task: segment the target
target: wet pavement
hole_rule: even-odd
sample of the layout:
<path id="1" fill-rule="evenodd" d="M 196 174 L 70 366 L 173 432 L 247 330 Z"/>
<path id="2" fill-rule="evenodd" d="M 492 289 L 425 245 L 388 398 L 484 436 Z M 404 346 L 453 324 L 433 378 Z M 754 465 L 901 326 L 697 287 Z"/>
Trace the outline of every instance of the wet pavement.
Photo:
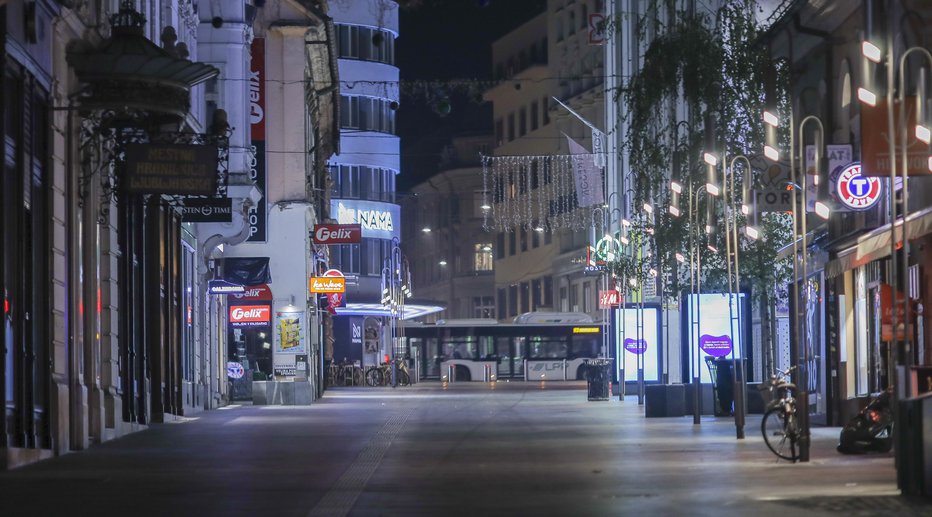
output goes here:
<path id="1" fill-rule="evenodd" d="M 588 403 L 584 382 L 500 383 L 425 383 L 403 388 L 337 388 L 328 390 L 323 399 L 307 407 L 234 406 L 171 422 L 80 452 L 0 474 L 0 515 L 168 515 L 172 516 L 251 515 L 302 516 L 333 515 L 573 515 L 932 515 L 932 506 L 897 496 L 892 455 L 843 456 L 834 451 L 839 428 L 815 428 L 810 463 L 793 464 L 775 459 L 761 439 L 758 415 L 749 415 L 746 440 L 736 440 L 733 419 L 704 417 L 698 426 L 688 417 L 646 419 L 635 398 Z"/>

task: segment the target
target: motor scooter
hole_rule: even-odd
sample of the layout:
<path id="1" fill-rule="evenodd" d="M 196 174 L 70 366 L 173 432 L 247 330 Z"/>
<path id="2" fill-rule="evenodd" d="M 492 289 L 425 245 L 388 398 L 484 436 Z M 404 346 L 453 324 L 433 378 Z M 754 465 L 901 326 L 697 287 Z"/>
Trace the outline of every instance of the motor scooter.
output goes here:
<path id="1" fill-rule="evenodd" d="M 838 452 L 845 454 L 856 454 L 874 451 L 879 452 L 889 452 L 893 444 L 893 415 L 891 405 L 891 394 L 890 390 L 884 390 L 842 428 L 837 448 Z"/>

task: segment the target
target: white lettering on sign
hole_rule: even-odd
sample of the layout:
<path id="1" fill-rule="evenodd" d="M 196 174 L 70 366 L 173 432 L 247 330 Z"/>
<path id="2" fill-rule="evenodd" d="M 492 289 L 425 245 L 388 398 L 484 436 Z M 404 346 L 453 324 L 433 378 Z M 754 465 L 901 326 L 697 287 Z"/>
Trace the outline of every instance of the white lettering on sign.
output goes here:
<path id="1" fill-rule="evenodd" d="M 366 229 L 388 231 L 394 231 L 394 227 L 391 213 L 386 211 L 372 210 L 358 210 L 344 206 L 343 203 L 338 203 L 337 219 L 340 224 L 352 224 L 357 223 Z"/>
<path id="2" fill-rule="evenodd" d="M 258 124 L 262 122 L 264 118 L 264 111 L 260 103 L 261 82 L 260 71 L 256 70 L 251 70 L 249 73 L 250 77 L 249 82 L 250 120 L 250 124 Z"/>
<path id="3" fill-rule="evenodd" d="M 244 320 L 250 320 L 267 319 L 268 313 L 268 308 L 263 307 L 259 308 L 250 308 L 248 309 L 237 307 L 231 311 L 231 316 L 235 321 Z"/>
<path id="4" fill-rule="evenodd" d="M 343 239 L 348 239 L 352 237 L 352 233 L 351 230 L 343 228 L 331 229 L 327 227 L 319 227 L 315 233 L 315 238 L 319 241 L 323 241 Z"/>

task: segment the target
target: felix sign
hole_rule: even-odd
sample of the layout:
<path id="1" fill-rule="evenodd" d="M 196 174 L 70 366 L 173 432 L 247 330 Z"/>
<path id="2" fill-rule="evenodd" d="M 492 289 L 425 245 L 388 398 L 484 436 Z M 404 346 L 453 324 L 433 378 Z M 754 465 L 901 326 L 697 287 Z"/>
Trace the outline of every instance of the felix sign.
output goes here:
<path id="1" fill-rule="evenodd" d="M 314 226 L 313 235 L 313 242 L 316 244 L 344 244 L 357 243 L 361 242 L 362 232 L 362 228 L 361 224 L 318 224 Z"/>
<path id="2" fill-rule="evenodd" d="M 261 305 L 241 306 L 231 305 L 229 311 L 229 319 L 231 327 L 237 328 L 248 327 L 262 327 L 269 326 L 271 322 L 271 307 L 268 305 Z"/>

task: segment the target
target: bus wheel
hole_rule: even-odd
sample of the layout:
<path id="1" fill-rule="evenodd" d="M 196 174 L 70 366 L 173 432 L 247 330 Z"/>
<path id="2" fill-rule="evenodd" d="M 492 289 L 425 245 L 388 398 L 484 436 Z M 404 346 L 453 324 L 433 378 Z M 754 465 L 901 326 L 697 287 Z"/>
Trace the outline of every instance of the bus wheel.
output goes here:
<path id="1" fill-rule="evenodd" d="M 576 374 L 576 380 L 586 380 L 586 365 L 582 365 L 578 367 Z"/>
<path id="2" fill-rule="evenodd" d="M 464 366 L 460 365 L 456 365 L 454 376 L 456 381 L 471 381 L 471 377 L 468 369 Z"/>

